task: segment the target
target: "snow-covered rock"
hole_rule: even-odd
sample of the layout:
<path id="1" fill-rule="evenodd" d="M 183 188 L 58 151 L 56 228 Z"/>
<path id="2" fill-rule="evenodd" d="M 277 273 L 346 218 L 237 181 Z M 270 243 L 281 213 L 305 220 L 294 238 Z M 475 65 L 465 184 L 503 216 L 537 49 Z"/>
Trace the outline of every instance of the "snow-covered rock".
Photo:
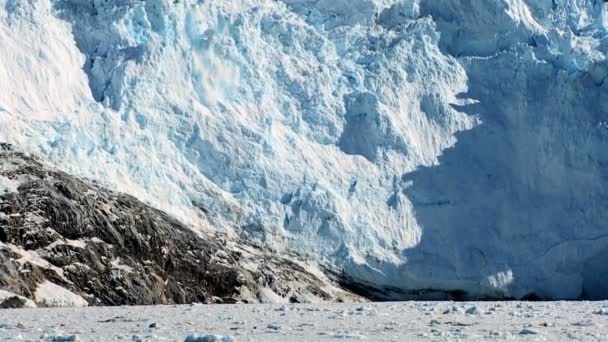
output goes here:
<path id="1" fill-rule="evenodd" d="M 8 291 L 0 290 L 0 308 L 33 308 L 37 305 L 31 300 L 22 296 L 17 295 Z"/>
<path id="2" fill-rule="evenodd" d="M 64 169 L 134 195 L 204 231 L 222 227 L 226 233 L 280 252 L 296 252 L 314 259 L 331 271 L 400 296 L 442 292 L 478 297 L 520 297 L 532 295 L 549 298 L 605 297 L 608 289 L 606 210 L 608 116 L 607 5 L 600 0 L 355 0 L 131 1 L 119 0 L 0 0 L 0 138 L 59 163 Z"/>
<path id="3" fill-rule="evenodd" d="M 364 301 L 364 299 L 343 290 L 311 264 L 303 261 L 297 256 L 281 257 L 261 249 L 232 241 L 225 236 L 194 231 L 168 215 L 145 204 L 130 196 L 106 190 L 93 183 L 53 169 L 37 158 L 23 154 L 4 144 L 0 144 L 0 176 L 9 179 L 21 179 L 24 183 L 14 192 L 0 195 L 0 308 L 35 307 L 81 307 L 91 305 L 183 304 L 196 302 L 213 303 L 310 303 L 344 301 Z"/>

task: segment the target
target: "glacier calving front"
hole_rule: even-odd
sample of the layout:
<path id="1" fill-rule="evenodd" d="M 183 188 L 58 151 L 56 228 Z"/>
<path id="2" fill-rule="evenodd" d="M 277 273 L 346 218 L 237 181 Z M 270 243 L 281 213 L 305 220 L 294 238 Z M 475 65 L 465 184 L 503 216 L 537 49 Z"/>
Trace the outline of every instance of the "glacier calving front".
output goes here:
<path id="1" fill-rule="evenodd" d="M 246 0 L 240 1 L 0 0 L 0 138 L 59 163 L 65 169 L 137 196 L 199 228 L 219 227 L 228 233 L 282 252 L 297 252 L 358 281 L 405 290 L 463 290 L 472 296 L 524 296 L 532 293 L 549 298 L 605 297 L 608 290 L 608 110 L 608 7 L 602 0 Z"/>

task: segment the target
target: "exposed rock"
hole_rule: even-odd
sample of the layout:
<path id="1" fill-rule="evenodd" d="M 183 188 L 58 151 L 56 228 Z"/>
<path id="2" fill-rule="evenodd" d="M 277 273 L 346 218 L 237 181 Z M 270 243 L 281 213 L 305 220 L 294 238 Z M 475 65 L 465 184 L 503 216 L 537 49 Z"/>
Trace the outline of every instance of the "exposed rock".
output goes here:
<path id="1" fill-rule="evenodd" d="M 519 334 L 522 335 L 534 335 L 539 334 L 535 331 L 527 328 L 523 328 L 525 329 L 521 330 Z"/>
<path id="2" fill-rule="evenodd" d="M 37 306 L 33 301 L 21 296 L 16 295 L 8 291 L 0 290 L 0 308 L 8 309 L 13 308 L 32 308 Z"/>
<path id="3" fill-rule="evenodd" d="M 186 337 L 185 342 L 235 342 L 236 340 L 231 336 L 209 335 L 204 335 L 200 336 L 196 335 L 191 335 L 191 336 Z"/>
<path id="4" fill-rule="evenodd" d="M 13 296 L 0 301 L 0 308 L 6 309 L 7 308 L 23 308 L 27 307 L 27 301 L 25 298 L 17 296 Z"/>
<path id="5" fill-rule="evenodd" d="M 40 284 L 51 282 L 83 298 L 91 305 L 157 304 L 258 302 L 268 300 L 289 302 L 352 301 L 360 298 L 338 288 L 321 274 L 309 269 L 304 262 L 276 257 L 255 247 L 235 243 L 224 236 L 196 232 L 168 215 L 145 204 L 131 196 L 110 191 L 95 184 L 52 169 L 37 158 L 15 151 L 10 145 L 2 144 L 0 148 L 0 175 L 18 184 L 16 191 L 0 192 L 0 288 L 33 300 Z"/>
<path id="6" fill-rule="evenodd" d="M 480 313 L 480 311 L 478 307 L 477 306 L 473 306 L 468 309 L 467 309 L 465 313 L 469 315 L 479 315 Z"/>

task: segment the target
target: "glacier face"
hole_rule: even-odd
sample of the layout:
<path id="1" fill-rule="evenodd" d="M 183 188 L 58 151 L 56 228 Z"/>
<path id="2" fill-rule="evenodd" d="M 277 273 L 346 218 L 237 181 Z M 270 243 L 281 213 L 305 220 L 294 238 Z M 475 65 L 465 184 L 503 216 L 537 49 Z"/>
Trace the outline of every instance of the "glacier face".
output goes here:
<path id="1" fill-rule="evenodd" d="M 60 163 L 63 168 L 133 194 L 203 230 L 211 220 L 237 237 L 281 251 L 299 252 L 358 281 L 405 290 L 463 290 L 473 296 L 523 296 L 532 293 L 549 298 L 604 297 L 608 281 L 608 232 L 605 227 L 608 121 L 607 4 L 598 0 L 457 0 L 245 0 L 241 1 L 151 0 L 0 0 L 0 138 Z"/>

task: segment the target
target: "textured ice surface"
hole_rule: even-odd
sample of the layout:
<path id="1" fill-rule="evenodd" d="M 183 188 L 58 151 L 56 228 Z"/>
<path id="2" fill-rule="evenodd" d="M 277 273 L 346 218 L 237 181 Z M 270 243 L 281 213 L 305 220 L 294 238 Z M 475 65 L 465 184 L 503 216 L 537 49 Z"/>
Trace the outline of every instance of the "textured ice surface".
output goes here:
<path id="1" fill-rule="evenodd" d="M 549 298 L 602 297 L 608 292 L 608 247 L 606 181 L 608 125 L 607 5 L 600 0 L 394 0 L 168 1 L 0 0 L 0 138 L 59 162 L 63 168 L 133 194 L 204 230 L 209 219 L 237 236 L 278 250 L 297 251 L 357 280 L 404 289 L 464 290 L 473 295 L 522 296 L 532 293 Z"/>
<path id="2" fill-rule="evenodd" d="M 297 341 L 485 341 L 604 341 L 608 338 L 606 317 L 604 312 L 608 312 L 608 303 L 580 301 L 556 302 L 459 302 L 404 302 L 400 303 L 311 305 L 205 305 L 65 308 L 61 309 L 24 309 L 0 311 L 0 337 L 4 340 L 49 341 L 112 341 L 117 340 L 138 341 L 142 340 L 195 342 Z"/>

